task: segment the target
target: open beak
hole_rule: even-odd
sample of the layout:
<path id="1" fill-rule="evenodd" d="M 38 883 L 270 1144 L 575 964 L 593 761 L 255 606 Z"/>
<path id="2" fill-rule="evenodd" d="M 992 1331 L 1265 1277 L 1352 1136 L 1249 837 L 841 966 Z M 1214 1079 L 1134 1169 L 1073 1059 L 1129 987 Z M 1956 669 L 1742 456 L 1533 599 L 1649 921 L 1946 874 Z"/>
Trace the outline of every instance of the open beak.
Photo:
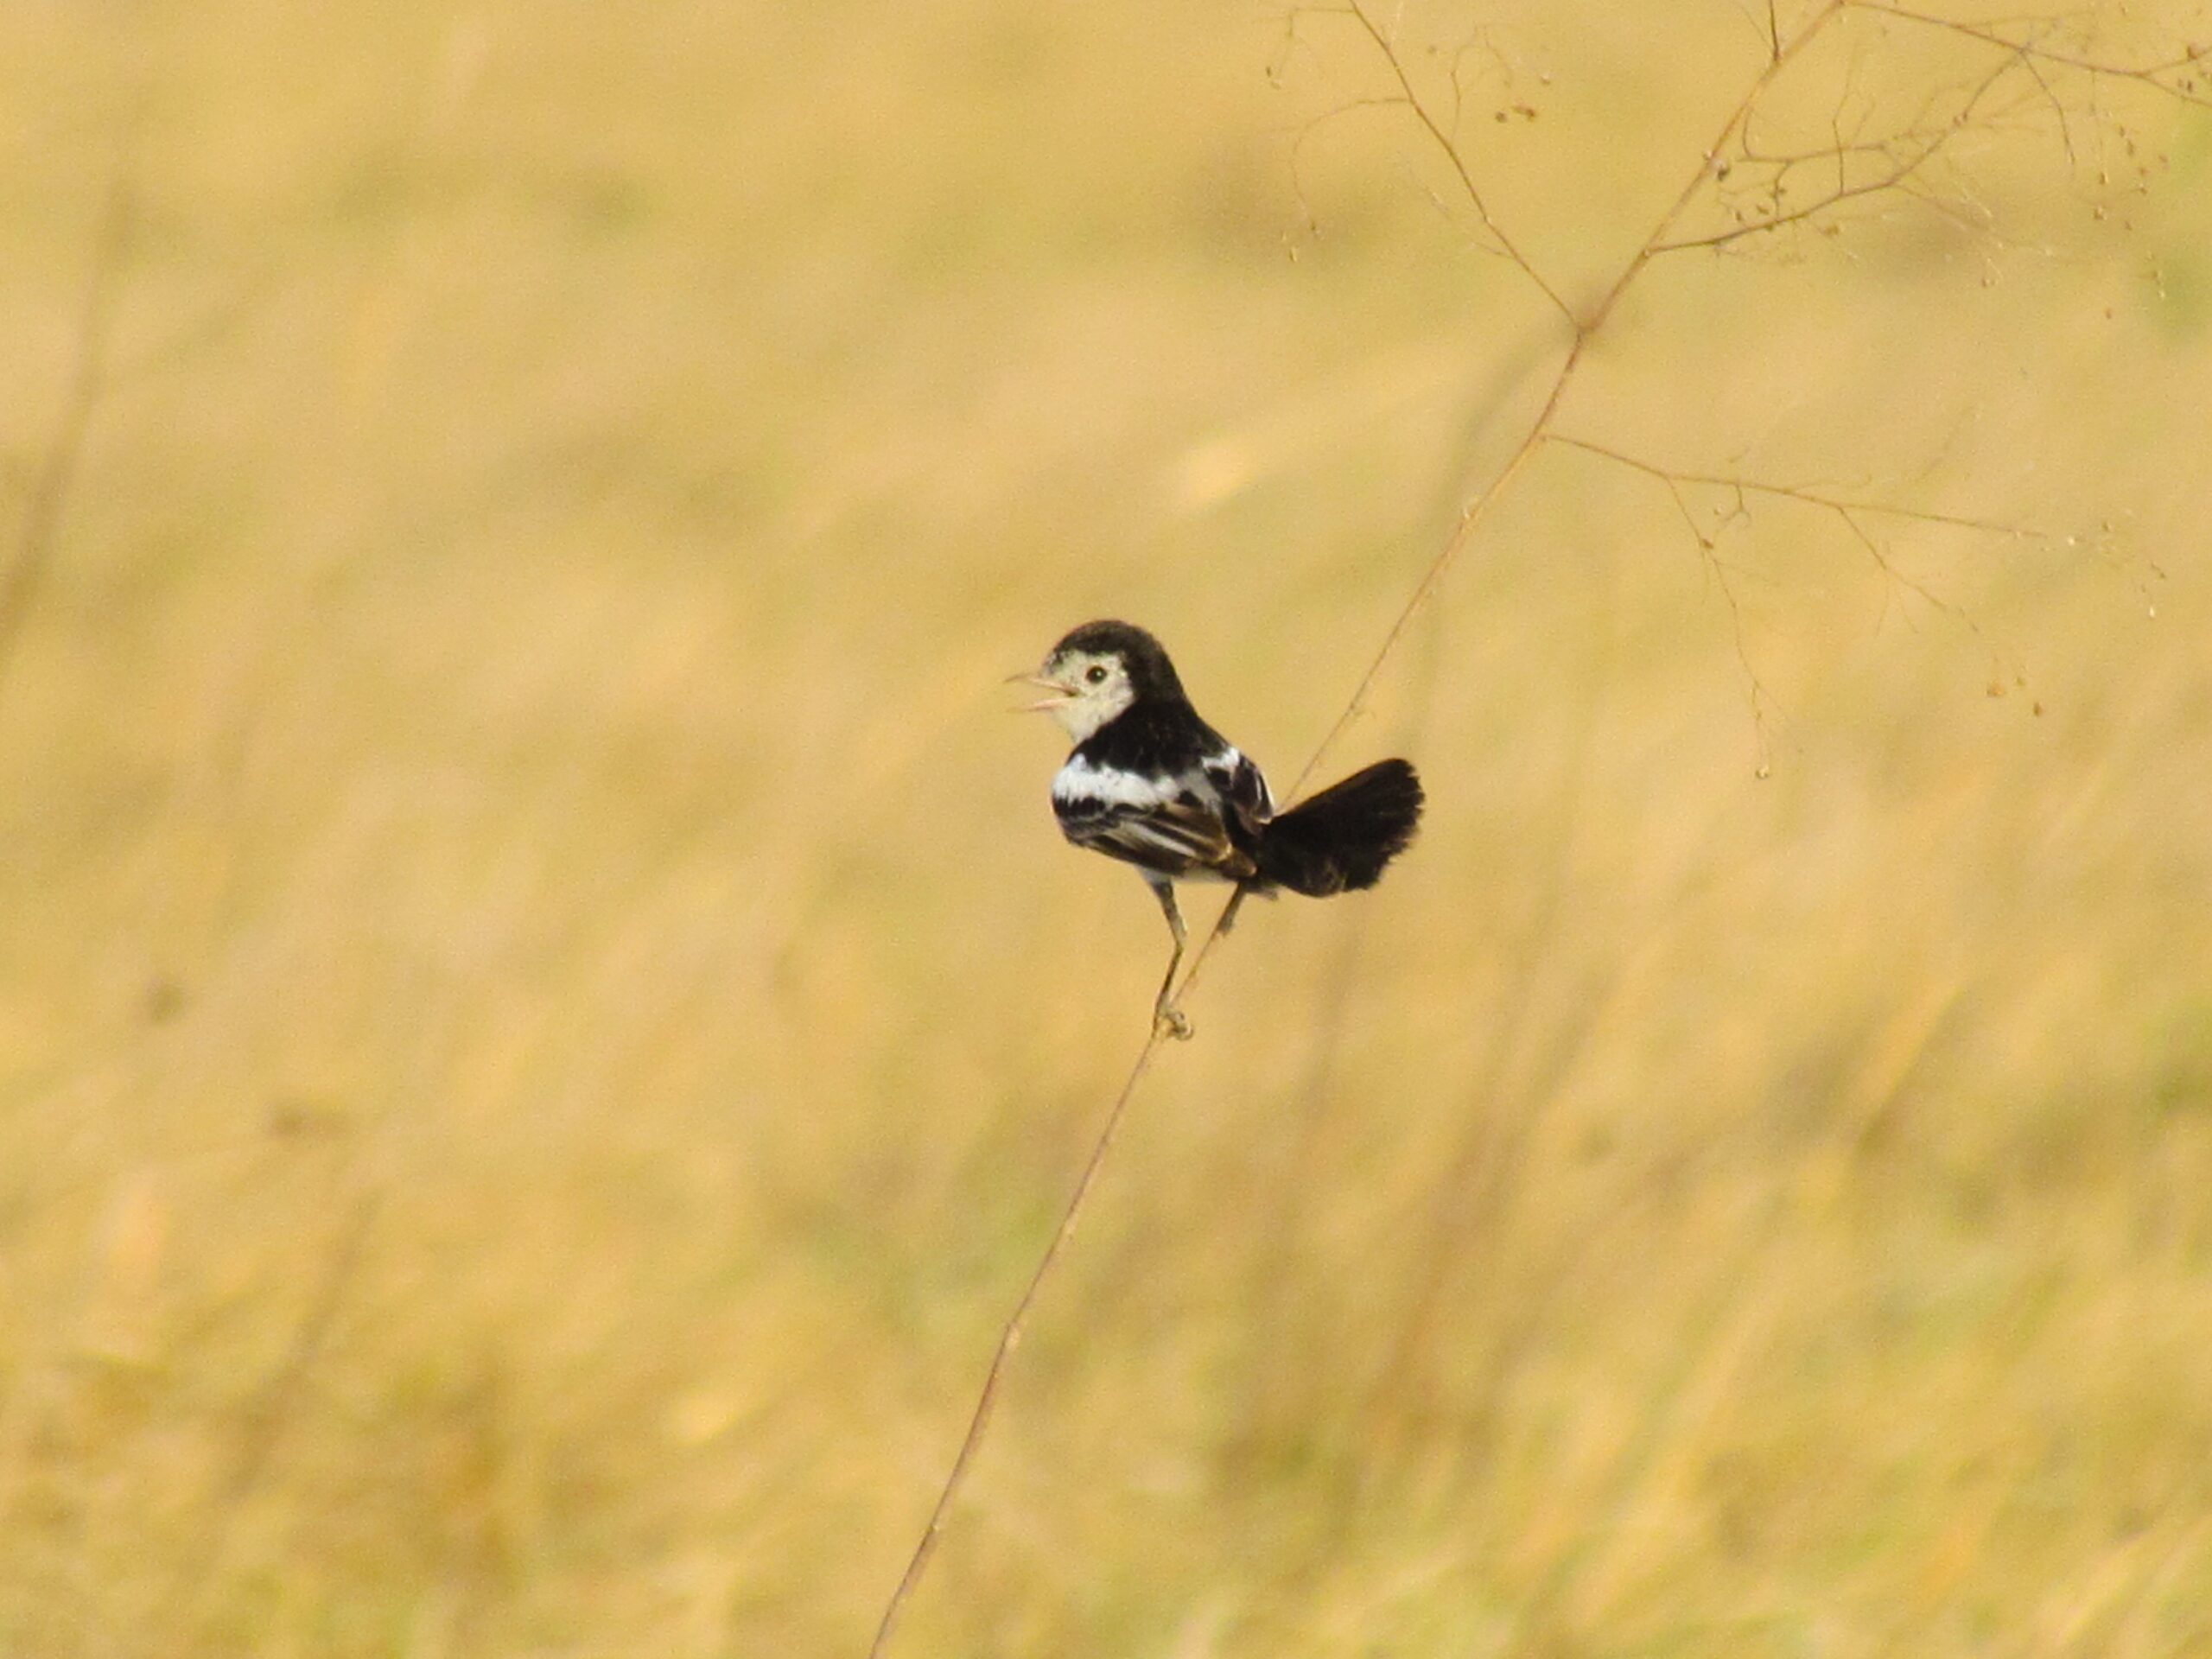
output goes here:
<path id="1" fill-rule="evenodd" d="M 1047 677 L 1032 673 L 1020 673 L 1008 677 L 1006 684 L 1024 684 L 1046 690 L 1049 694 L 1035 702 L 1023 705 L 1017 712 L 1034 712 L 1047 711 L 1068 701 L 1076 695 L 1074 689 Z"/>

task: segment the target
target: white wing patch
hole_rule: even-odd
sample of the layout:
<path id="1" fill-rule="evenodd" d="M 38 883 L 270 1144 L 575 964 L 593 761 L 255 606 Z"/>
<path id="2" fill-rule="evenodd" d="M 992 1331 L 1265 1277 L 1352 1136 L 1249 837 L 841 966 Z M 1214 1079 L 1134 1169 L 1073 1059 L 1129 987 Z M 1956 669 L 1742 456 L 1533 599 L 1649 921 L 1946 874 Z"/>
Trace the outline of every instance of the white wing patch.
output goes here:
<path id="1" fill-rule="evenodd" d="M 1063 834 L 1075 844 L 1119 857 L 1175 880 L 1205 879 L 1237 880 L 1254 873 L 1253 858 L 1238 849 L 1230 813 L 1249 821 L 1254 798 L 1264 798 L 1265 787 L 1254 767 L 1234 751 L 1224 749 L 1178 772 L 1167 775 L 1101 765 L 1090 756 L 1072 756 L 1055 778 L 1051 796 Z M 1234 808 L 1230 805 L 1232 789 L 1245 798 Z"/>
<path id="2" fill-rule="evenodd" d="M 1085 756 L 1072 757 L 1054 778 L 1051 793 L 1055 803 L 1084 803 L 1144 811 L 1158 808 L 1174 799 L 1186 785 L 1185 779 L 1160 778 L 1107 767 L 1094 766 Z"/>
<path id="3" fill-rule="evenodd" d="M 1275 816 L 1275 805 L 1269 788 L 1261 770 L 1232 746 L 1206 758 L 1202 765 L 1220 798 L 1234 804 L 1249 822 L 1264 823 Z"/>

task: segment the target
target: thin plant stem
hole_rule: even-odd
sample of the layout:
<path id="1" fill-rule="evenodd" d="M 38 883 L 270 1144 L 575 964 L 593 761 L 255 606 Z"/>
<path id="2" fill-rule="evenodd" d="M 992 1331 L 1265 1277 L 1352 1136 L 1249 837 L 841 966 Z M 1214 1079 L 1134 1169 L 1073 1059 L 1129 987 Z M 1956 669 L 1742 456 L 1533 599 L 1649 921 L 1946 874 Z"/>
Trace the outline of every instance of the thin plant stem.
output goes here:
<path id="1" fill-rule="evenodd" d="M 1007 1363 L 1023 1338 L 1029 1313 L 1059 1257 L 1076 1234 L 1084 1206 L 1102 1170 L 1124 1115 L 1166 1035 L 1166 1027 L 1156 1021 L 1110 1108 L 1058 1223 L 1001 1332 L 988 1367 L 965 1433 L 923 1530 L 899 1581 L 882 1614 L 868 1654 L 874 1659 L 886 1654 L 902 1614 L 936 1551 L 952 1508 L 980 1447 L 995 1406 Z M 1217 929 L 1205 939 L 1192 976 L 1218 935 Z"/>
<path id="2" fill-rule="evenodd" d="M 1796 488 L 1675 473 L 1555 430 L 1560 410 L 1593 340 L 1611 323 L 1623 298 L 1660 255 L 1716 245 L 1726 238 L 1676 238 L 1676 230 L 1732 147 L 1741 147 L 1752 111 L 1772 86 L 1837 18 L 1853 7 L 1923 21 L 1912 13 L 1863 0 L 1826 0 L 1786 40 L 1775 33 L 1758 73 L 1721 123 L 1675 196 L 1589 309 L 1578 315 L 1540 274 L 1496 219 L 1452 137 L 1418 99 L 1390 35 L 1355 4 L 1351 10 L 1396 77 L 1406 104 L 1447 157 L 1487 231 L 1572 329 L 1542 403 L 1521 439 L 1490 481 L 1468 502 L 1441 547 L 1422 570 L 1336 717 L 1294 781 L 1287 798 L 1294 798 L 1363 709 L 1384 670 L 1395 659 L 1417 614 L 1441 585 L 1507 492 L 1545 447 L 1555 441 L 1643 471 L 1669 483 L 1726 486 L 1783 496 L 1840 513 L 1892 512 L 1928 522 L 2011 530 Z M 936 1551 L 985 1437 L 1011 1356 L 1020 1345 L 1036 1301 L 1073 1237 L 1124 1117 L 1167 1033 L 1154 1026 L 1109 1110 L 1059 1221 L 1001 1332 L 964 1435 L 868 1650 L 870 1659 L 881 1659 Z M 1191 997 L 1225 932 L 1219 918 L 1200 942 L 1175 998 L 1179 1004 Z M 1998 38 L 1990 42 L 2027 56 L 2031 49 Z"/>

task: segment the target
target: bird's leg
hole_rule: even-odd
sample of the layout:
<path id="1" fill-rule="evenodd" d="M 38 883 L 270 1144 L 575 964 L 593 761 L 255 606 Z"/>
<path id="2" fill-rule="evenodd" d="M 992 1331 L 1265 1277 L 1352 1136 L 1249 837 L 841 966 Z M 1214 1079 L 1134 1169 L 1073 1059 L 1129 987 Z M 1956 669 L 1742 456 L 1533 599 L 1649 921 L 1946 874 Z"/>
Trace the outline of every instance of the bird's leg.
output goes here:
<path id="1" fill-rule="evenodd" d="M 1163 1027 L 1174 1038 L 1187 1040 L 1193 1033 L 1190 1022 L 1172 1001 L 1171 991 L 1187 941 L 1187 933 L 1177 904 L 1172 882 L 1166 879 L 1146 876 L 1159 900 L 1173 937 L 1174 949 L 1155 1001 L 1154 1017 L 1156 1027 Z"/>
<path id="2" fill-rule="evenodd" d="M 1232 931 L 1240 907 L 1250 889 L 1248 883 L 1241 881 L 1236 884 L 1217 925 L 1216 932 L 1225 935 Z"/>

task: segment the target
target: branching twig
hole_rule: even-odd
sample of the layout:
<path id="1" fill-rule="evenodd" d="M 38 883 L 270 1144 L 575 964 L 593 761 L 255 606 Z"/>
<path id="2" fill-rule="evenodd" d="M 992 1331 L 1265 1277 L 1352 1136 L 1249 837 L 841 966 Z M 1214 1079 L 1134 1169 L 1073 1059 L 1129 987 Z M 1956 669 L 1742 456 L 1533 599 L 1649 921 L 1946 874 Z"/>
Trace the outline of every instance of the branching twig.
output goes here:
<path id="1" fill-rule="evenodd" d="M 1594 305 L 1578 312 L 1531 262 L 1493 213 L 1455 136 L 1419 97 L 1391 35 L 1355 0 L 1344 7 L 1296 7 L 1287 17 L 1286 57 L 1302 16 L 1351 13 L 1396 81 L 1399 93 L 1379 101 L 1404 105 L 1444 157 L 1488 235 L 1572 328 L 1539 410 L 1491 480 L 1473 495 L 1440 550 L 1423 569 L 1336 718 L 1285 796 L 1294 798 L 1359 713 L 1425 602 L 1434 594 L 1512 483 L 1548 442 L 1581 449 L 1646 474 L 1664 484 L 1707 556 L 1713 550 L 1681 493 L 1685 486 L 1726 489 L 1741 510 L 1748 495 L 1787 500 L 1834 513 L 1886 571 L 1896 572 L 1861 520 L 1878 515 L 1993 534 L 2037 536 L 2021 528 L 1847 496 L 1818 488 L 1674 471 L 1556 429 L 1560 410 L 1592 340 L 1605 330 L 1624 296 L 1660 255 L 1711 246 L 1805 219 L 1847 200 L 1910 187 L 1916 176 L 1971 122 L 1983 99 L 2017 62 L 2061 64 L 2106 73 L 2126 73 L 1912 11 L 1881 0 L 1822 0 L 1786 39 L 1773 4 L 1767 5 L 1764 60 L 1647 236 L 1615 270 Z M 1954 29 L 2006 50 L 2012 59 L 1972 88 L 1962 111 L 1931 131 L 1916 121 L 1884 143 L 1845 142 L 1840 116 L 1834 124 L 1837 144 L 1818 156 L 1839 167 L 1837 183 L 1818 200 L 1711 237 L 1678 236 L 1682 221 L 1703 191 L 1726 177 L 1732 156 L 1787 170 L 1799 162 L 1788 156 L 1755 156 L 1746 127 L 1765 94 L 1838 17 L 1854 8 Z M 1125 1115 L 1164 1040 L 1158 1028 L 1147 1036 L 1109 1111 L 1058 1223 L 1001 1332 L 963 1437 L 902 1577 L 885 1608 L 868 1654 L 880 1659 L 935 1551 L 981 1446 L 1005 1373 L 1039 1294 L 1072 1237 Z M 2196 67 L 2205 54 L 2196 49 L 2172 62 L 2133 71 L 2133 77 L 2196 102 L 2192 90 L 2158 80 Z M 1218 919 L 1201 941 L 1177 996 L 1188 999 L 1224 933 Z M 1891 162 L 1876 179 L 1850 181 L 1849 157 L 1878 153 Z M 1737 631 L 1738 657 L 1749 673 L 1733 592 L 1714 563 Z M 1751 676 L 1752 711 L 1764 739 L 1760 687 Z M 1942 609 L 1959 613 L 1916 584 L 1897 578 Z"/>
<path id="2" fill-rule="evenodd" d="M 2101 60 L 2082 53 L 2056 49 L 2035 39 L 2017 39 L 2000 33 L 1997 28 L 1946 18 L 1885 0 L 1842 0 L 1853 9 L 1883 15 L 1954 34 L 1999 49 L 2030 65 L 2039 63 L 2081 71 L 2094 76 L 2133 80 L 2179 100 L 2206 109 L 2212 106 L 2212 45 L 2194 45 L 2175 57 L 2148 65 L 2132 65 Z"/>
<path id="3" fill-rule="evenodd" d="M 1325 127 L 1345 117 L 1367 110 L 1399 108 L 1404 100 L 1395 95 L 1360 98 L 1334 106 L 1313 117 L 1300 128 L 1291 145 L 1288 161 L 1293 191 L 1308 234 L 1319 238 L 1319 223 L 1305 188 L 1302 171 L 1306 146 Z M 1502 249 L 1484 250 L 1502 257 L 1507 257 Z"/>
<path id="4" fill-rule="evenodd" d="M 1832 512 L 1887 517 L 2015 539 L 2049 542 L 2057 539 L 2049 532 L 2028 526 L 1910 506 L 1892 502 L 1842 497 L 1814 486 L 1783 484 L 1732 475 L 1700 474 L 1674 470 L 1587 439 L 1553 430 L 1543 435 L 1546 442 L 1588 453 L 1649 476 L 1678 491 L 1681 486 L 1701 486 L 1790 500 Z"/>
<path id="5" fill-rule="evenodd" d="M 1593 308 L 1580 321 L 1538 414 L 1494 480 L 1470 502 L 1458 525 L 1421 576 L 1357 683 L 1346 704 L 1293 784 L 1294 795 L 1360 713 L 1378 677 L 1395 654 L 1415 614 L 1440 585 L 1497 500 L 1548 438 L 1565 396 L 1581 364 L 1588 343 L 1607 324 L 1623 296 L 1647 269 L 1713 171 L 1713 160 L 1737 141 L 1757 102 L 1842 10 L 1846 0 L 1829 0 L 1771 57 L 1700 155 L 1700 163 L 1636 251 L 1625 261 Z"/>
<path id="6" fill-rule="evenodd" d="M 1542 447 L 1590 339 L 1599 330 L 1710 174 L 1709 158 L 1735 137 L 1757 99 L 1840 10 L 1844 0 L 1828 0 L 1798 35 L 1775 54 L 1726 118 L 1687 183 L 1586 318 L 1577 319 L 1553 296 L 1554 304 L 1575 323 L 1574 332 L 1535 419 L 1491 483 L 1471 501 L 1443 547 L 1421 575 L 1342 710 L 1294 782 L 1288 795 L 1294 796 L 1361 709 L 1384 667 L 1392 660 L 1420 609 L 1442 581 L 1500 497 Z M 940 1540 L 947 1520 L 972 1466 L 995 1406 L 1007 1359 L 1021 1340 L 1030 1310 L 1073 1233 L 1124 1115 L 1164 1039 L 1156 1027 L 1148 1035 L 1109 1112 L 1063 1215 L 1001 1333 L 965 1433 L 910 1560 L 882 1614 L 868 1651 L 869 1659 L 881 1659 Z M 1204 937 L 1177 996 L 1188 998 L 1224 934 L 1218 921 Z M 1401 78 L 1388 38 L 1355 8 L 1355 13 Z M 1455 168 L 1487 224 L 1491 221 L 1468 170 Z M 1452 141 L 1423 116 L 1431 134 L 1450 151 Z M 1523 260 L 1522 268 L 1550 293 Z"/>
<path id="7" fill-rule="evenodd" d="M 1552 433 L 1548 441 L 1610 461 L 1658 481 L 1665 489 L 1719 587 L 1732 615 L 1738 658 L 1750 683 L 1755 722 L 1760 720 L 1763 689 L 1748 657 L 1737 598 L 1713 553 L 1714 540 L 1698 522 L 1683 493 L 1684 486 L 1722 491 L 1736 503 L 1732 516 L 1747 516 L 1747 498 L 1760 497 L 1830 514 L 1865 552 L 1887 582 L 1912 594 L 1988 648 L 1994 665 L 2016 681 L 2021 676 L 2018 664 L 1969 612 L 1898 568 L 1885 546 L 1863 522 L 1869 518 L 1887 518 L 2006 538 L 2050 543 L 2060 538 L 2032 527 L 1836 494 L 1815 486 L 1776 483 L 1739 476 L 1680 472 L 1595 442 L 1561 433 Z"/>
<path id="8" fill-rule="evenodd" d="M 1524 254 L 1491 210 L 1454 134 L 1446 131 L 1417 93 L 1403 60 L 1389 36 L 1374 21 L 1357 0 L 1349 0 L 1349 11 L 1370 39 L 1400 87 L 1398 98 L 1444 156 L 1484 226 L 1503 251 L 1554 308 L 1571 323 L 1576 321 L 1573 309 Z M 1456 63 L 1453 85 L 1457 89 Z"/>
<path id="9" fill-rule="evenodd" d="M 1764 218 L 1712 234 L 1663 240 L 1654 252 L 1672 253 L 1696 248 L 1720 248 L 1747 237 L 1766 233 L 1811 219 L 1847 201 L 1904 188 L 1973 121 L 1983 99 L 2015 66 L 2008 61 L 1989 73 L 1951 119 L 1900 155 L 1897 149 L 1903 137 L 1867 147 L 1891 163 L 1878 175 L 1853 183 L 1841 182 L 1843 148 L 1838 147 L 1839 182 L 1812 202 L 1787 210 L 1780 206 L 1789 171 L 1802 158 L 1792 158 L 1775 172 L 1768 185 L 1770 210 Z"/>

